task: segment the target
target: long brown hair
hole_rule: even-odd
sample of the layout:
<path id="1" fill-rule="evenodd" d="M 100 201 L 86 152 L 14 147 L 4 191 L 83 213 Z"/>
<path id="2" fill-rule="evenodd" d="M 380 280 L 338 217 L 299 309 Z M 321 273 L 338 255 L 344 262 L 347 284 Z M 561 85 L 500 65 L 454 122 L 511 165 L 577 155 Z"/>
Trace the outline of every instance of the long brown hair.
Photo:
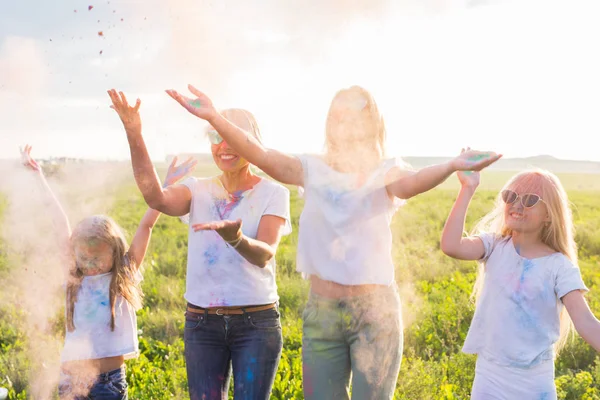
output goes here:
<path id="1" fill-rule="evenodd" d="M 508 181 L 502 190 L 519 187 L 525 192 L 531 192 L 536 189 L 540 190 L 542 199 L 547 208 L 549 219 L 549 223 L 543 227 L 540 238 L 543 243 L 555 251 L 564 254 L 574 265 L 578 265 L 577 245 L 574 239 L 574 227 L 571 209 L 567 194 L 558 177 L 546 170 L 540 169 L 529 169 L 515 175 Z M 474 229 L 474 233 L 488 232 L 497 234 L 502 237 L 512 237 L 512 230 L 507 227 L 504 217 L 505 204 L 502 199 L 501 191 L 497 198 L 494 210 L 482 218 Z M 560 315 L 560 336 L 554 347 L 556 356 L 565 345 L 573 328 L 572 322 L 564 307 Z M 485 269 L 483 264 L 480 264 L 477 278 L 474 286 L 473 297 L 477 300 L 483 286 Z"/>
<path id="2" fill-rule="evenodd" d="M 141 309 L 143 294 L 134 277 L 135 265 L 127 253 L 128 246 L 122 230 L 114 220 L 104 215 L 97 215 L 85 219 L 76 226 L 71 237 L 71 246 L 72 252 L 75 241 L 82 239 L 95 239 L 105 242 L 112 248 L 113 254 L 112 277 L 109 290 L 111 317 L 110 328 L 114 332 L 115 324 L 115 305 L 118 294 L 122 296 L 136 309 Z M 71 332 L 75 329 L 73 318 L 75 304 L 84 274 L 77 262 L 73 262 L 69 270 L 69 277 L 67 283 L 66 310 L 66 321 L 67 329 Z"/>

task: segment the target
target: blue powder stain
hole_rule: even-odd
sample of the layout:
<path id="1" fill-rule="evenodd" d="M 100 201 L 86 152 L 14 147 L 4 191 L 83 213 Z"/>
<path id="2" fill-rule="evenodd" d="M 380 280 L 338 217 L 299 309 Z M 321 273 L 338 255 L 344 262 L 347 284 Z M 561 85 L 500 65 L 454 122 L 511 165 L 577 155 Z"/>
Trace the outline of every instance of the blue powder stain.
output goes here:
<path id="1" fill-rule="evenodd" d="M 246 379 L 249 381 L 253 381 L 254 379 L 254 375 L 251 369 L 248 369 L 246 376 Z"/>
<path id="2" fill-rule="evenodd" d="M 325 192 L 325 196 L 328 201 L 332 203 L 336 206 L 341 206 L 342 202 L 343 192 L 336 191 L 331 189 L 332 188 L 327 188 Z"/>
<path id="3" fill-rule="evenodd" d="M 550 393 L 546 392 L 545 392 L 540 395 L 539 400 L 548 400 L 550 397 Z"/>
<path id="4" fill-rule="evenodd" d="M 204 253 L 205 260 L 207 264 L 211 266 L 217 263 L 219 259 L 219 256 L 218 247 L 214 244 L 208 247 Z"/>

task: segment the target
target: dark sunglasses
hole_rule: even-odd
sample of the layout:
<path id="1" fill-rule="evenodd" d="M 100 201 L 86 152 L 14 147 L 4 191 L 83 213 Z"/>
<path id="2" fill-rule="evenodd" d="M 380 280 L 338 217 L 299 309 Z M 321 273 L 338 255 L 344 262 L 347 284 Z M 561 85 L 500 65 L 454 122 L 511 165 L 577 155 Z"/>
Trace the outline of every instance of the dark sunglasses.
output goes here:
<path id="1" fill-rule="evenodd" d="M 530 208 L 535 206 L 538 202 L 543 201 L 539 195 L 528 193 L 522 195 L 518 195 L 518 194 L 510 190 L 503 190 L 501 194 L 502 196 L 502 200 L 507 204 L 511 204 L 515 202 L 520 198 L 521 205 L 525 208 Z"/>

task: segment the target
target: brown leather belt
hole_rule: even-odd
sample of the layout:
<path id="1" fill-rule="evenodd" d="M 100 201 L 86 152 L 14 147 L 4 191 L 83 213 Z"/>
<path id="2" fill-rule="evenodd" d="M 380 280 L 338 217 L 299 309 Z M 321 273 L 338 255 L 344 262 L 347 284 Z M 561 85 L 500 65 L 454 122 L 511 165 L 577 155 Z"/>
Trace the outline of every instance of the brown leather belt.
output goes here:
<path id="1" fill-rule="evenodd" d="M 187 306 L 187 311 L 198 314 L 221 315 L 243 315 L 244 313 L 248 313 L 273 309 L 276 307 L 276 303 L 259 306 L 242 307 L 236 306 L 237 307 L 205 308 L 193 307 Z"/>

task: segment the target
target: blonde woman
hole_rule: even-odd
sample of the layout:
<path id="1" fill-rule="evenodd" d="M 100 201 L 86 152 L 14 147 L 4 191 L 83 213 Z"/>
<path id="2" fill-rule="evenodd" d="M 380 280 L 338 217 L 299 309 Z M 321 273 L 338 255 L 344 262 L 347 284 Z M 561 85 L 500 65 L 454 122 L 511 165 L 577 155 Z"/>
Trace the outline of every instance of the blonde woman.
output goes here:
<path id="1" fill-rule="evenodd" d="M 78 400 L 87 399 L 124 400 L 128 398 L 124 360 L 139 356 L 136 311 L 142 305 L 142 292 L 140 286 L 142 278 L 141 267 L 150 239 L 153 227 L 161 213 L 149 208 L 142 219 L 130 245 L 126 242 L 123 232 L 112 218 L 102 215 L 91 216 L 81 221 L 72 232 L 67 216 L 45 180 L 41 166 L 31 156 L 31 146 L 26 146 L 22 153 L 23 165 L 36 173 L 51 201 L 51 211 L 57 226 L 57 236 L 63 244 L 66 263 L 66 335 L 61 357 L 61 374 L 59 384 L 59 395 L 61 399 Z M 190 172 L 194 167 L 194 162 L 188 160 L 178 167 L 172 164 L 169 169 L 165 181 L 166 185 L 173 184 L 185 176 L 181 171 Z"/>
<path id="2" fill-rule="evenodd" d="M 402 330 L 400 301 L 396 287 L 391 250 L 392 242 L 391 219 L 402 199 L 408 199 L 436 187 L 457 170 L 480 170 L 500 158 L 492 153 L 468 152 L 446 163 L 425 168 L 417 172 L 407 170 L 398 159 L 385 159 L 385 125 L 374 100 L 366 90 L 357 86 L 339 91 L 331 103 L 325 131 L 326 152 L 322 155 L 305 155 L 298 157 L 266 148 L 241 126 L 237 126 L 218 114 L 208 97 L 193 87 L 189 86 L 196 99 L 187 98 L 172 90 L 166 92 L 194 115 L 209 122 L 238 153 L 275 179 L 304 189 L 305 204 L 301 215 L 296 269 L 309 278 L 311 283 L 310 295 L 303 317 L 303 388 L 306 399 L 347 399 L 352 375 L 352 399 L 392 399 L 402 356 Z M 470 160 L 479 156 L 483 158 L 478 161 Z"/>
<path id="3" fill-rule="evenodd" d="M 479 182 L 479 174 L 459 174 L 461 189 L 443 231 L 441 246 L 444 253 L 454 258 L 465 260 L 481 260 L 481 266 L 474 293 L 477 300 L 477 307 L 463 348 L 464 352 L 478 354 L 471 399 L 557 399 L 554 381 L 554 360 L 565 341 L 573 322 L 580 336 L 600 352 L 600 323 L 591 312 L 583 296 L 587 289 L 582 280 L 577 261 L 577 251 L 573 236 L 573 224 L 567 195 L 558 178 L 549 172 L 542 170 L 527 170 L 511 178 L 499 195 L 495 209 L 478 223 L 475 236 L 463 237 L 464 223 L 468 206 Z"/>
<path id="4" fill-rule="evenodd" d="M 185 354 L 190 399 L 227 399 L 230 378 L 232 371 L 234 378 L 234 399 L 269 399 L 280 357 L 283 343 L 278 305 L 279 300 L 275 278 L 275 255 L 281 236 L 291 233 L 288 189 L 270 180 L 262 178 L 253 173 L 250 164 L 211 127 L 206 130 L 215 164 L 223 173 L 207 178 L 189 178 L 180 185 L 161 188 L 144 143 L 139 112 L 140 101 L 133 107 L 129 106 L 124 94 L 111 90 L 109 94 L 126 130 L 131 152 L 133 169 L 137 184 L 148 204 L 168 215 L 181 217 L 189 214 L 189 227 L 186 287 L 185 297 L 187 302 L 184 336 Z M 226 109 L 219 114 L 249 130 L 255 140 L 260 141 L 260 131 L 252 114 L 243 109 Z"/>

